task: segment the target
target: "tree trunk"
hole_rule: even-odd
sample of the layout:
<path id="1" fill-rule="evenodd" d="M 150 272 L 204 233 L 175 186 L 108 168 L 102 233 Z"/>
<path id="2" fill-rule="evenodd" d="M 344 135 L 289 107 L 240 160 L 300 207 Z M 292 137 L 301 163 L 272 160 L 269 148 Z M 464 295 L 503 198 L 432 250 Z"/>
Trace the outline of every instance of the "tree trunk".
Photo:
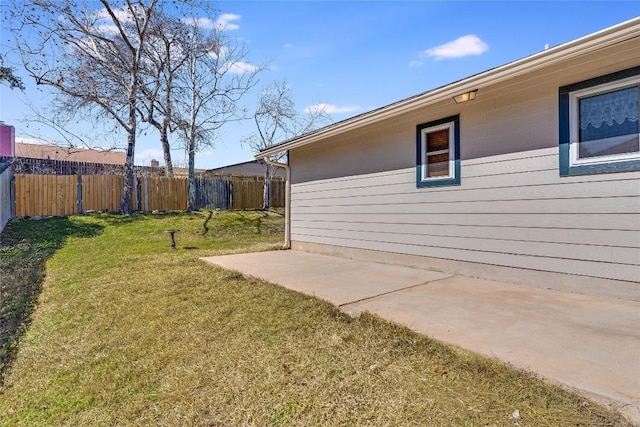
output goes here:
<path id="1" fill-rule="evenodd" d="M 167 128 L 163 127 L 161 130 L 161 143 L 163 150 L 165 166 L 165 173 L 167 177 L 173 177 L 174 173 L 172 163 Z"/>
<path id="2" fill-rule="evenodd" d="M 188 167 L 189 168 L 188 173 L 188 211 L 196 211 L 196 204 L 195 169 L 195 142 L 190 142 L 189 152 Z"/>
<path id="3" fill-rule="evenodd" d="M 133 181 L 134 163 L 135 141 L 135 133 L 129 131 L 128 136 L 128 146 L 125 167 L 124 182 L 119 212 L 123 214 L 131 214 Z"/>
<path id="4" fill-rule="evenodd" d="M 131 86 L 128 94 L 129 110 L 128 119 L 129 121 L 127 130 L 128 140 L 127 156 L 126 157 L 124 182 L 120 208 L 120 213 L 129 215 L 132 211 L 132 198 L 135 149 L 137 125 L 137 87 L 138 79 L 137 74 L 138 68 L 136 63 L 131 74 Z"/>
<path id="5" fill-rule="evenodd" d="M 196 211 L 195 167 L 196 135 L 197 127 L 196 123 L 197 115 L 197 66 L 196 57 L 195 55 L 191 57 L 190 72 L 190 87 L 191 103 L 188 139 L 188 211 Z"/>
<path id="6" fill-rule="evenodd" d="M 173 78 L 169 75 L 168 88 L 166 92 L 165 105 L 166 112 L 163 121 L 161 131 L 161 143 L 163 148 L 165 165 L 166 175 L 172 178 L 174 173 L 173 169 L 170 150 L 171 150 L 168 137 L 168 128 L 169 128 L 172 115 L 172 111 L 171 102 Z"/>
<path id="7" fill-rule="evenodd" d="M 271 166 L 267 164 L 266 166 L 265 164 L 264 188 L 263 195 L 263 209 L 266 210 L 270 208 L 270 170 Z"/>

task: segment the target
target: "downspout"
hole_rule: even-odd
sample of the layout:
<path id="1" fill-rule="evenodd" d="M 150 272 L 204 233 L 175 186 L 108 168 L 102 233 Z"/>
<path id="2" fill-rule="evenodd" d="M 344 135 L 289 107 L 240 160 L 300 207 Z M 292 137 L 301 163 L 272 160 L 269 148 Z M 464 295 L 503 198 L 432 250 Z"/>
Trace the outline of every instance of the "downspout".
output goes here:
<path id="1" fill-rule="evenodd" d="M 267 165 L 275 167 L 284 168 L 286 172 L 285 193 L 285 233 L 284 240 L 283 249 L 290 249 L 291 245 L 290 236 L 291 238 L 290 226 L 291 194 L 291 170 L 289 165 L 283 163 L 270 161 L 267 157 L 261 158 Z"/>

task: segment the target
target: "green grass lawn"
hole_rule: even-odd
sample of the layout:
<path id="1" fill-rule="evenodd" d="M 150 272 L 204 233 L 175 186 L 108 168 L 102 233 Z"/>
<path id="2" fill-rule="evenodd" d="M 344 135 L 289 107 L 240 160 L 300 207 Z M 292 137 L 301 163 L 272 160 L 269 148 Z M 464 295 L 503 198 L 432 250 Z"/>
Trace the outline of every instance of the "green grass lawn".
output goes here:
<path id="1" fill-rule="evenodd" d="M 49 425 L 286 426 L 613 426 L 628 425 L 620 416 L 582 398 L 498 363 L 420 335 L 366 313 L 351 319 L 328 303 L 204 263 L 198 257 L 279 248 L 284 223 L 280 214 L 255 212 L 222 212 L 208 219 L 208 212 L 201 213 L 120 216 L 103 214 L 11 222 L 0 240 L 0 367 L 4 373 L 0 398 L 0 425 L 31 426 Z M 176 235 L 178 250 L 169 251 L 169 236 L 162 231 L 173 228 L 182 230 Z M 509 418 L 518 409 L 520 418 Z"/>

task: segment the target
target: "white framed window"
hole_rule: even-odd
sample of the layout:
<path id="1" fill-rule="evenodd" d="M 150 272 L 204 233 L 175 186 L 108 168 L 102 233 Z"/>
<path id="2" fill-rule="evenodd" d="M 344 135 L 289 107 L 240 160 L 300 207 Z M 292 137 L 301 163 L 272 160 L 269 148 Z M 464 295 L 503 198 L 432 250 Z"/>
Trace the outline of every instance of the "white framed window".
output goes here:
<path id="1" fill-rule="evenodd" d="M 458 116 L 455 116 L 423 124 L 417 126 L 417 186 L 453 185 L 460 183 L 459 162 L 459 130 L 458 126 L 459 120 Z"/>
<path id="2" fill-rule="evenodd" d="M 454 137 L 453 122 L 422 130 L 422 148 L 423 180 L 449 178 L 453 176 L 453 165 L 454 159 L 452 155 L 454 152 Z"/>
<path id="3" fill-rule="evenodd" d="M 640 93 L 640 76 L 635 76 L 574 91 L 569 93 L 569 119 L 570 141 L 569 152 L 570 166 L 575 166 L 608 163 L 640 159 L 639 105 Z"/>
<path id="4" fill-rule="evenodd" d="M 639 112 L 640 90 L 640 66 L 631 68 L 564 86 L 559 88 L 559 127 L 559 171 L 561 176 L 609 173 L 640 171 L 640 126 Z"/>

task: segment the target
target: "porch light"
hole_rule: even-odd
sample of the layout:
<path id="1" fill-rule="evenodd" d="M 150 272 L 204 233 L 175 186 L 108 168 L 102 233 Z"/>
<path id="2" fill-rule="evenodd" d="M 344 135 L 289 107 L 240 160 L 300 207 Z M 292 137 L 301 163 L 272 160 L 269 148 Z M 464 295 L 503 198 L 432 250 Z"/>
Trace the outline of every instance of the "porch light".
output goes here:
<path id="1" fill-rule="evenodd" d="M 454 96 L 454 101 L 458 104 L 465 102 L 474 100 L 478 91 L 478 89 L 476 89 L 471 91 L 460 94 L 461 95 Z"/>

